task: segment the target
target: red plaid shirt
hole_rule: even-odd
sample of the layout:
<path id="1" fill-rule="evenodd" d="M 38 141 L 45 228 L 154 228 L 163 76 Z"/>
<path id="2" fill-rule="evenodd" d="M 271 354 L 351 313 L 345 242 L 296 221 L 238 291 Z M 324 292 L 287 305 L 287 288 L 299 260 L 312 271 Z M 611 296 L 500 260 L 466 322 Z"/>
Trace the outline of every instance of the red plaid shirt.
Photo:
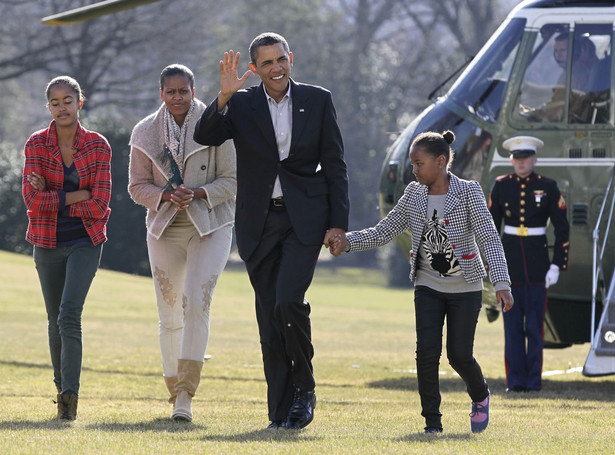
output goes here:
<path id="1" fill-rule="evenodd" d="M 29 222 L 26 240 L 36 246 L 46 248 L 56 248 L 56 230 L 58 211 L 63 209 L 58 191 L 63 191 L 64 173 L 62 156 L 58 145 L 55 121 L 52 121 L 48 128 L 34 133 L 27 141 L 24 149 L 25 161 L 22 179 L 22 194 L 26 205 Z M 111 194 L 111 149 L 106 139 L 100 134 L 85 129 L 79 124 L 76 132 L 74 162 L 79 178 L 79 189 L 88 189 L 91 193 L 91 199 L 70 205 L 70 216 L 81 218 L 93 244 L 97 245 L 106 241 L 106 226 L 111 210 L 109 206 Z M 26 179 L 33 171 L 45 177 L 46 191 L 35 190 Z"/>

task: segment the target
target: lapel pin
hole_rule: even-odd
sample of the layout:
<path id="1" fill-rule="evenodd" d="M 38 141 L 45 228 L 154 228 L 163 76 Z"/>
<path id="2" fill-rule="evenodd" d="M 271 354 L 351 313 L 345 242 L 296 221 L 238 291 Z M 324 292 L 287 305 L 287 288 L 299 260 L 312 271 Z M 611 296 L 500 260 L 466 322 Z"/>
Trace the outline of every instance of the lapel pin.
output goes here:
<path id="1" fill-rule="evenodd" d="M 298 112 L 303 113 L 304 111 L 304 109 L 302 108 L 298 110 L 300 111 Z"/>

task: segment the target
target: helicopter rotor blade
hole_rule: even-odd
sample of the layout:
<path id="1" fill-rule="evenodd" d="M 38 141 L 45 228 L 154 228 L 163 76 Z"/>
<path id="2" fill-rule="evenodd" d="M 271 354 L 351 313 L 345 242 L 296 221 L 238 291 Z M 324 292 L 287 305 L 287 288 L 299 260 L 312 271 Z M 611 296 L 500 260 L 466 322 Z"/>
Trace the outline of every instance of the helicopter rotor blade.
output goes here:
<path id="1" fill-rule="evenodd" d="M 42 23 L 48 25 L 66 25 L 73 24 L 88 20 L 97 18 L 104 15 L 111 14 L 124 10 L 155 2 L 160 0 L 106 0 L 60 13 L 48 16 L 42 19 Z"/>

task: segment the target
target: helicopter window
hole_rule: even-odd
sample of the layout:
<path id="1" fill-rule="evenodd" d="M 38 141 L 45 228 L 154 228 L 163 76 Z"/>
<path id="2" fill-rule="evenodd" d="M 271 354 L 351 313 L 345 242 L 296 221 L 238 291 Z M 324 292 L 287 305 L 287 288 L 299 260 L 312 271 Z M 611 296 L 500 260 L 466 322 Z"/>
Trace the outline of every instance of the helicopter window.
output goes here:
<path id="1" fill-rule="evenodd" d="M 531 122 L 548 122 L 563 123 L 567 117 L 568 123 L 583 124 L 602 124 L 610 122 L 611 42 L 611 24 L 577 24 L 573 34 L 567 24 L 547 24 L 540 29 L 540 37 L 536 40 L 530 61 L 527 67 L 518 97 L 519 109 L 515 117 Z"/>
<path id="2" fill-rule="evenodd" d="M 462 76 L 449 92 L 449 99 L 462 106 L 481 119 L 491 123 L 496 123 L 500 111 L 507 85 L 525 25 L 525 19 L 517 18 L 512 20 L 495 38 L 493 42 L 487 44 Z"/>
<path id="3" fill-rule="evenodd" d="M 572 61 L 569 118 L 570 123 L 599 124 L 610 123 L 611 69 L 612 31 L 611 24 L 583 24 L 576 27 L 575 32 Z"/>
<path id="4" fill-rule="evenodd" d="M 530 61 L 526 69 L 518 97 L 519 115 L 530 122 L 559 122 L 563 121 L 565 91 L 569 28 L 568 24 L 547 24 L 541 28 L 539 37 L 535 41 Z"/>

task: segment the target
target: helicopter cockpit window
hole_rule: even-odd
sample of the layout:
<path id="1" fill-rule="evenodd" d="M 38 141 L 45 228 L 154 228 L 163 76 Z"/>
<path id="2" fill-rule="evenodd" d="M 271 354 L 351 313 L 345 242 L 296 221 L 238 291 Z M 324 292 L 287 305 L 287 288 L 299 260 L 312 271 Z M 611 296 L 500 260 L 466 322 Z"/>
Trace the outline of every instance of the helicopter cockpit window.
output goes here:
<path id="1" fill-rule="evenodd" d="M 484 53 L 478 54 L 466 72 L 451 89 L 449 93 L 449 99 L 467 109 L 471 113 L 488 122 L 495 123 L 498 118 L 515 58 L 519 47 L 525 24 L 525 19 L 517 18 L 512 20 L 496 37 L 493 43 L 484 47 Z"/>
<path id="2" fill-rule="evenodd" d="M 576 26 L 575 33 L 572 59 L 569 119 L 570 123 L 603 124 L 610 122 L 611 73 L 612 29 L 610 24 L 584 24 Z"/>
<path id="3" fill-rule="evenodd" d="M 536 40 L 530 61 L 527 67 L 518 97 L 518 110 L 516 117 L 525 121 L 532 122 L 590 124 L 600 124 L 609 123 L 610 119 L 611 51 L 612 32 L 610 24 L 577 24 L 573 33 L 567 24 L 547 24 L 541 28 L 540 35 Z"/>
<path id="4" fill-rule="evenodd" d="M 564 110 L 568 40 L 560 38 L 569 34 L 569 24 L 547 24 L 541 28 L 540 35 L 535 42 L 530 61 L 527 67 L 519 93 L 518 112 L 521 118 L 531 122 L 562 122 Z"/>

